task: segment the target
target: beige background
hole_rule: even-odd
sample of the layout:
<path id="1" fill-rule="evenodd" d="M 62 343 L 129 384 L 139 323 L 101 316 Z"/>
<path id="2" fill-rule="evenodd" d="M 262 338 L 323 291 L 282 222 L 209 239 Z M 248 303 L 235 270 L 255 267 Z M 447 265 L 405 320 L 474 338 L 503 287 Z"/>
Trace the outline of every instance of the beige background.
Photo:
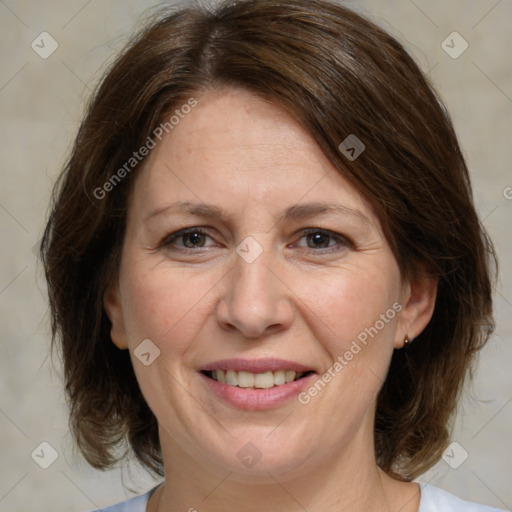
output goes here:
<path id="1" fill-rule="evenodd" d="M 152 486 L 150 479 L 134 469 L 102 473 L 92 470 L 74 454 L 68 433 L 58 360 L 52 364 L 48 354 L 49 340 L 43 279 L 32 249 L 41 236 L 51 187 L 64 161 L 80 119 L 85 98 L 116 51 L 120 49 L 140 21 L 141 14 L 156 3 L 149 0 L 72 0 L 47 0 L 43 2 L 0 0 L 0 24 L 2 64 L 0 71 L 0 110 L 2 119 L 0 137 L 0 227 L 2 235 L 0 281 L 1 334 L 0 341 L 0 511 L 82 511 L 112 503 L 132 495 L 122 486 L 122 480 L 138 493 Z M 458 417 L 454 439 L 461 445 L 448 454 L 456 461 L 467 451 L 469 458 L 456 470 L 443 461 L 421 478 L 465 498 L 505 509 L 512 507 L 512 465 L 511 458 L 512 392 L 510 368 L 512 360 L 512 270 L 510 225 L 512 218 L 511 128 L 512 122 L 512 69 L 510 64 L 512 4 L 509 0 L 366 0 L 348 3 L 367 12 L 405 43 L 431 77 L 451 112 L 472 173 L 478 209 L 497 246 L 502 266 L 496 298 L 497 331 L 483 353 L 475 381 Z M 60 46 L 48 59 L 42 59 L 31 47 L 31 43 L 42 31 L 48 31 Z M 43 440 L 53 445 L 59 457 L 47 470 L 40 468 L 30 455 Z M 469 43 L 469 48 L 455 60 L 441 48 L 441 42 L 455 30 Z"/>

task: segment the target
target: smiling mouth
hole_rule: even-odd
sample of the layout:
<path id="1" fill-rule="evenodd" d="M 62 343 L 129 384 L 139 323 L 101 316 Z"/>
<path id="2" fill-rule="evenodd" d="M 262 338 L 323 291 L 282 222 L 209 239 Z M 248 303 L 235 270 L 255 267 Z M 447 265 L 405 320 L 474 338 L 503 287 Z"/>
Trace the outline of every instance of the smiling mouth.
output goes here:
<path id="1" fill-rule="evenodd" d="M 294 370 L 286 370 L 268 371 L 260 373 L 253 373 L 245 371 L 224 370 L 218 369 L 219 370 L 205 371 L 200 372 L 208 377 L 220 383 L 234 387 L 258 389 L 268 389 L 274 387 L 283 385 L 300 379 L 314 372 L 310 371 L 304 372 L 297 372 Z"/>

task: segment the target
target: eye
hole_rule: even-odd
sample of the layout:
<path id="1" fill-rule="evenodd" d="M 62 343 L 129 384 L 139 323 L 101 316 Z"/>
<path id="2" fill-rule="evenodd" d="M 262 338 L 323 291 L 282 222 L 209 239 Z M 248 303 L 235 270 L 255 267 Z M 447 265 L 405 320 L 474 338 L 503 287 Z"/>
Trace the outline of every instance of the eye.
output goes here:
<path id="1" fill-rule="evenodd" d="M 193 250 L 214 245 L 213 243 L 206 243 L 209 241 L 213 241 L 205 230 L 198 228 L 186 228 L 188 229 L 181 230 L 168 236 L 163 240 L 162 245 L 172 248 L 173 247 L 179 249 L 189 249 Z"/>
<path id="2" fill-rule="evenodd" d="M 315 233 L 310 233 L 306 235 L 307 244 L 309 248 L 324 248 L 329 247 L 334 240 L 330 235 L 323 232 L 313 232 Z"/>
<path id="3" fill-rule="evenodd" d="M 326 230 L 313 228 L 304 231 L 297 245 L 299 247 L 304 247 L 310 249 L 317 250 L 334 249 L 347 247 L 351 243 L 344 237 L 336 233 Z"/>

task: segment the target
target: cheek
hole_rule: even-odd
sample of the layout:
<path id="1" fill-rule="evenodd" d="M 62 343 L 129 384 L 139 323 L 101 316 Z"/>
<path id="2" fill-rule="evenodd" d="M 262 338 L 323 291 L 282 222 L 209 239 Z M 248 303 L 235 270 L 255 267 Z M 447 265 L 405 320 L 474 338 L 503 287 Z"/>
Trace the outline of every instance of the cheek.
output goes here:
<path id="1" fill-rule="evenodd" d="M 124 284 L 122 288 L 124 317 L 126 321 L 129 345 L 133 348 L 142 340 L 148 338 L 158 345 L 161 350 L 171 352 L 175 354 L 184 352 L 193 337 L 204 321 L 204 316 L 207 310 L 211 307 L 208 300 L 208 292 L 214 285 L 215 279 L 207 274 L 201 275 L 195 275 L 193 281 L 186 273 L 179 269 L 171 269 L 157 268 L 146 270 L 133 266 L 131 271 L 125 274 Z"/>
<path id="2" fill-rule="evenodd" d="M 393 342 L 398 314 L 400 293 L 400 275 L 397 267 L 392 265 L 393 259 L 385 265 L 346 268 L 330 274 L 329 278 L 307 280 L 303 279 L 301 293 L 307 307 L 303 307 L 303 315 L 325 353 L 323 373 L 319 377 L 325 384 L 315 383 L 301 395 L 301 404 L 311 407 L 312 417 L 327 424 L 333 439 L 337 439 L 340 431 L 353 432 L 374 408 L 377 395 L 385 379 L 394 346 Z"/>
<path id="3" fill-rule="evenodd" d="M 302 283 L 300 293 L 303 301 L 308 307 L 304 309 L 304 314 L 310 318 L 310 325 L 314 325 L 318 337 L 330 345 L 329 352 L 343 350 L 347 344 L 376 325 L 380 337 L 391 337 L 397 314 L 393 306 L 400 298 L 400 275 L 397 267 L 389 262 L 381 265 L 358 267 L 345 267 L 322 277 L 314 276 L 307 278 L 302 277 Z"/>
<path id="4" fill-rule="evenodd" d="M 208 300 L 208 291 L 215 285 L 204 275 L 195 277 L 193 281 L 190 276 L 178 269 L 170 269 L 163 266 L 147 269 L 133 265 L 129 272 L 125 273 L 120 287 L 123 298 L 123 310 L 132 362 L 141 390 L 151 408 L 159 418 L 169 418 L 165 421 L 179 430 L 179 423 L 173 423 L 179 415 L 178 398 L 182 393 L 183 386 L 188 377 L 182 370 L 188 366 L 196 348 L 194 341 L 212 307 Z M 136 359 L 136 350 L 140 343 L 148 338 L 158 347 L 160 352 L 155 362 L 146 367 Z"/>

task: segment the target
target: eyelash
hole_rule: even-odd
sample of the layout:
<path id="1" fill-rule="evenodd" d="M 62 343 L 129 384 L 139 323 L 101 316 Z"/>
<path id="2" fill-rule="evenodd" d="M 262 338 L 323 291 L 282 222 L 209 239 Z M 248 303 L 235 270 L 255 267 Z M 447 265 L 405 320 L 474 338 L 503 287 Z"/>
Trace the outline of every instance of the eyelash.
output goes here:
<path id="1" fill-rule="evenodd" d="M 301 246 L 301 249 L 308 251 L 312 251 L 316 253 L 324 253 L 335 252 L 341 246 L 344 248 L 349 247 L 353 247 L 353 243 L 349 239 L 342 235 L 329 230 L 318 228 L 308 228 L 301 231 L 299 240 L 310 235 L 319 234 L 330 237 L 330 238 L 338 243 L 322 248 L 314 248 Z M 208 237 L 213 240 L 208 231 L 200 227 L 195 227 L 191 228 L 186 228 L 170 234 L 168 235 L 161 241 L 160 246 L 164 247 L 169 250 L 192 253 L 203 247 L 190 248 L 173 245 L 176 241 L 190 234 L 200 234 Z"/>

